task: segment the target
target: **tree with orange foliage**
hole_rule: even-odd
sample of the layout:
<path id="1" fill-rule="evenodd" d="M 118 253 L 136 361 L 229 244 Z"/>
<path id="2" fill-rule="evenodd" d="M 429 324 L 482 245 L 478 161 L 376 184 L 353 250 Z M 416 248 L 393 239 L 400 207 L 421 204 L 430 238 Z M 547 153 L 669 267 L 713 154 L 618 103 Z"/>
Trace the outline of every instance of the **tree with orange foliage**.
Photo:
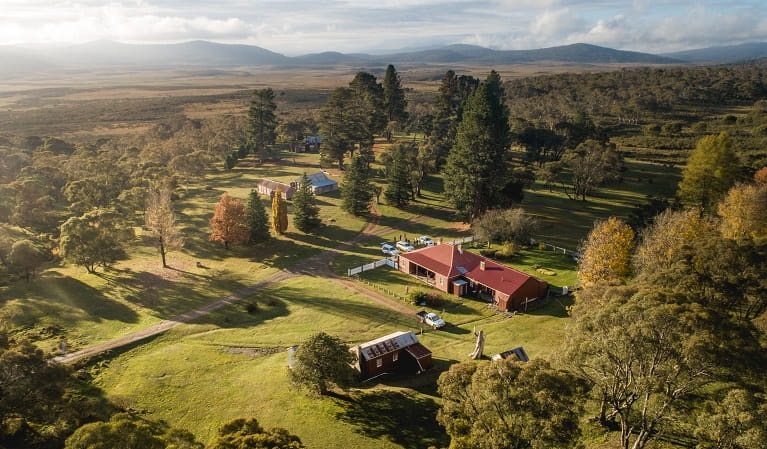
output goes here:
<path id="1" fill-rule="evenodd" d="M 635 234 L 632 228 L 621 220 L 611 216 L 608 220 L 597 223 L 588 236 L 582 248 L 578 269 L 579 280 L 585 285 L 591 285 L 601 282 L 615 283 L 621 282 L 631 274 L 631 258 L 635 243 Z"/>
<path id="2" fill-rule="evenodd" d="M 272 230 L 277 234 L 282 234 L 286 231 L 288 226 L 287 209 L 287 205 L 285 200 L 282 196 L 282 192 L 276 191 L 272 199 Z"/>
<path id="3" fill-rule="evenodd" d="M 249 235 L 249 230 L 245 218 L 245 208 L 243 203 L 238 199 L 230 197 L 225 191 L 221 197 L 215 208 L 214 214 L 210 221 L 211 231 L 209 238 L 210 241 L 215 241 L 224 243 L 225 249 L 229 250 L 229 243 L 240 244 L 247 242 Z"/>

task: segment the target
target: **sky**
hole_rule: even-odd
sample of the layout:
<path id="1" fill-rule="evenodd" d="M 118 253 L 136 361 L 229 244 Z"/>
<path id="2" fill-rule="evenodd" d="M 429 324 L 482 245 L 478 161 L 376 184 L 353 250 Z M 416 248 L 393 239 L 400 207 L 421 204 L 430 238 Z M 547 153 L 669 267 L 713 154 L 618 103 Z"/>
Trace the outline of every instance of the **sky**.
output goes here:
<path id="1" fill-rule="evenodd" d="M 587 43 L 625 50 L 660 53 L 697 48 L 767 41 L 767 0 L 638 0 L 628 1 L 606 0 L 281 0 L 0 0 L 0 45 L 37 44 L 69 44 L 108 40 L 130 43 L 172 43 L 196 40 L 255 45 L 289 56 L 327 51 L 379 53 L 404 49 L 417 49 L 453 44 L 472 44 L 500 50 L 534 49 L 577 43 Z"/>

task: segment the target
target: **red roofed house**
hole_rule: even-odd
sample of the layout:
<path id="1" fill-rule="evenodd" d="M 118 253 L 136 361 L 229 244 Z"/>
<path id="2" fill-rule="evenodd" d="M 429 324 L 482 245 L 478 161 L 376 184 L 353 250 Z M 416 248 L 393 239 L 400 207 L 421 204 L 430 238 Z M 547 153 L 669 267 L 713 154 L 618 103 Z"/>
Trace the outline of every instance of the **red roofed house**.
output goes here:
<path id="1" fill-rule="evenodd" d="M 430 351 L 420 343 L 413 332 L 405 332 L 399 331 L 362 344 L 352 349 L 357 353 L 359 371 L 362 379 L 369 379 L 387 373 L 399 372 L 412 373 L 419 373 L 432 367 L 432 356 Z"/>
<path id="2" fill-rule="evenodd" d="M 439 244 L 399 255 L 399 270 L 423 280 L 441 291 L 461 296 L 471 290 L 491 297 L 499 310 L 522 309 L 527 301 L 545 297 L 548 289 L 547 282 L 506 266 L 469 251 L 463 251 L 461 245 Z"/>

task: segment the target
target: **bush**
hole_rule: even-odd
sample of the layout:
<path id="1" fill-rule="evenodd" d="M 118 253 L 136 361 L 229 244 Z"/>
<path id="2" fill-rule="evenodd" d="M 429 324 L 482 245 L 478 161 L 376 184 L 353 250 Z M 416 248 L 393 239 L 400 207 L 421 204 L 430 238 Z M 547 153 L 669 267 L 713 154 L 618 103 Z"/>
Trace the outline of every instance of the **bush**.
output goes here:
<path id="1" fill-rule="evenodd" d="M 259 308 L 258 303 L 254 301 L 255 302 L 250 302 L 245 305 L 245 309 L 248 314 L 254 314 L 258 312 Z"/>
<path id="2" fill-rule="evenodd" d="M 538 249 L 542 251 L 544 251 L 548 249 L 547 245 L 543 243 L 539 243 L 538 245 Z"/>
<path id="3" fill-rule="evenodd" d="M 508 259 L 518 252 L 520 248 L 518 244 L 514 242 L 505 242 L 502 246 L 500 250 L 496 252 L 496 257 L 506 258 Z"/>
<path id="4" fill-rule="evenodd" d="M 419 290 L 410 293 L 408 296 L 409 301 L 414 305 L 419 305 L 424 304 L 429 307 L 436 308 L 442 307 L 444 304 L 444 299 L 440 295 L 430 292 Z"/>
<path id="5" fill-rule="evenodd" d="M 493 249 L 482 249 L 479 251 L 482 256 L 490 258 L 494 258 L 496 256 L 497 250 Z"/>

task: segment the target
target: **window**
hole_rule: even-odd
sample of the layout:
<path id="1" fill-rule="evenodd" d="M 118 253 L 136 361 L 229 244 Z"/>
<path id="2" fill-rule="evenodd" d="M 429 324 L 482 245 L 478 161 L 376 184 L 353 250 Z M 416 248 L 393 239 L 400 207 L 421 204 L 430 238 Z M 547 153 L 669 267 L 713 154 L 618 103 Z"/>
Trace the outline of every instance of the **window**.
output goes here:
<path id="1" fill-rule="evenodd" d="M 395 352 L 392 357 L 392 361 L 395 362 L 398 360 L 398 352 Z"/>
<path id="2" fill-rule="evenodd" d="M 380 358 L 376 360 L 376 367 L 379 367 L 379 369 L 382 365 L 382 359 Z"/>

